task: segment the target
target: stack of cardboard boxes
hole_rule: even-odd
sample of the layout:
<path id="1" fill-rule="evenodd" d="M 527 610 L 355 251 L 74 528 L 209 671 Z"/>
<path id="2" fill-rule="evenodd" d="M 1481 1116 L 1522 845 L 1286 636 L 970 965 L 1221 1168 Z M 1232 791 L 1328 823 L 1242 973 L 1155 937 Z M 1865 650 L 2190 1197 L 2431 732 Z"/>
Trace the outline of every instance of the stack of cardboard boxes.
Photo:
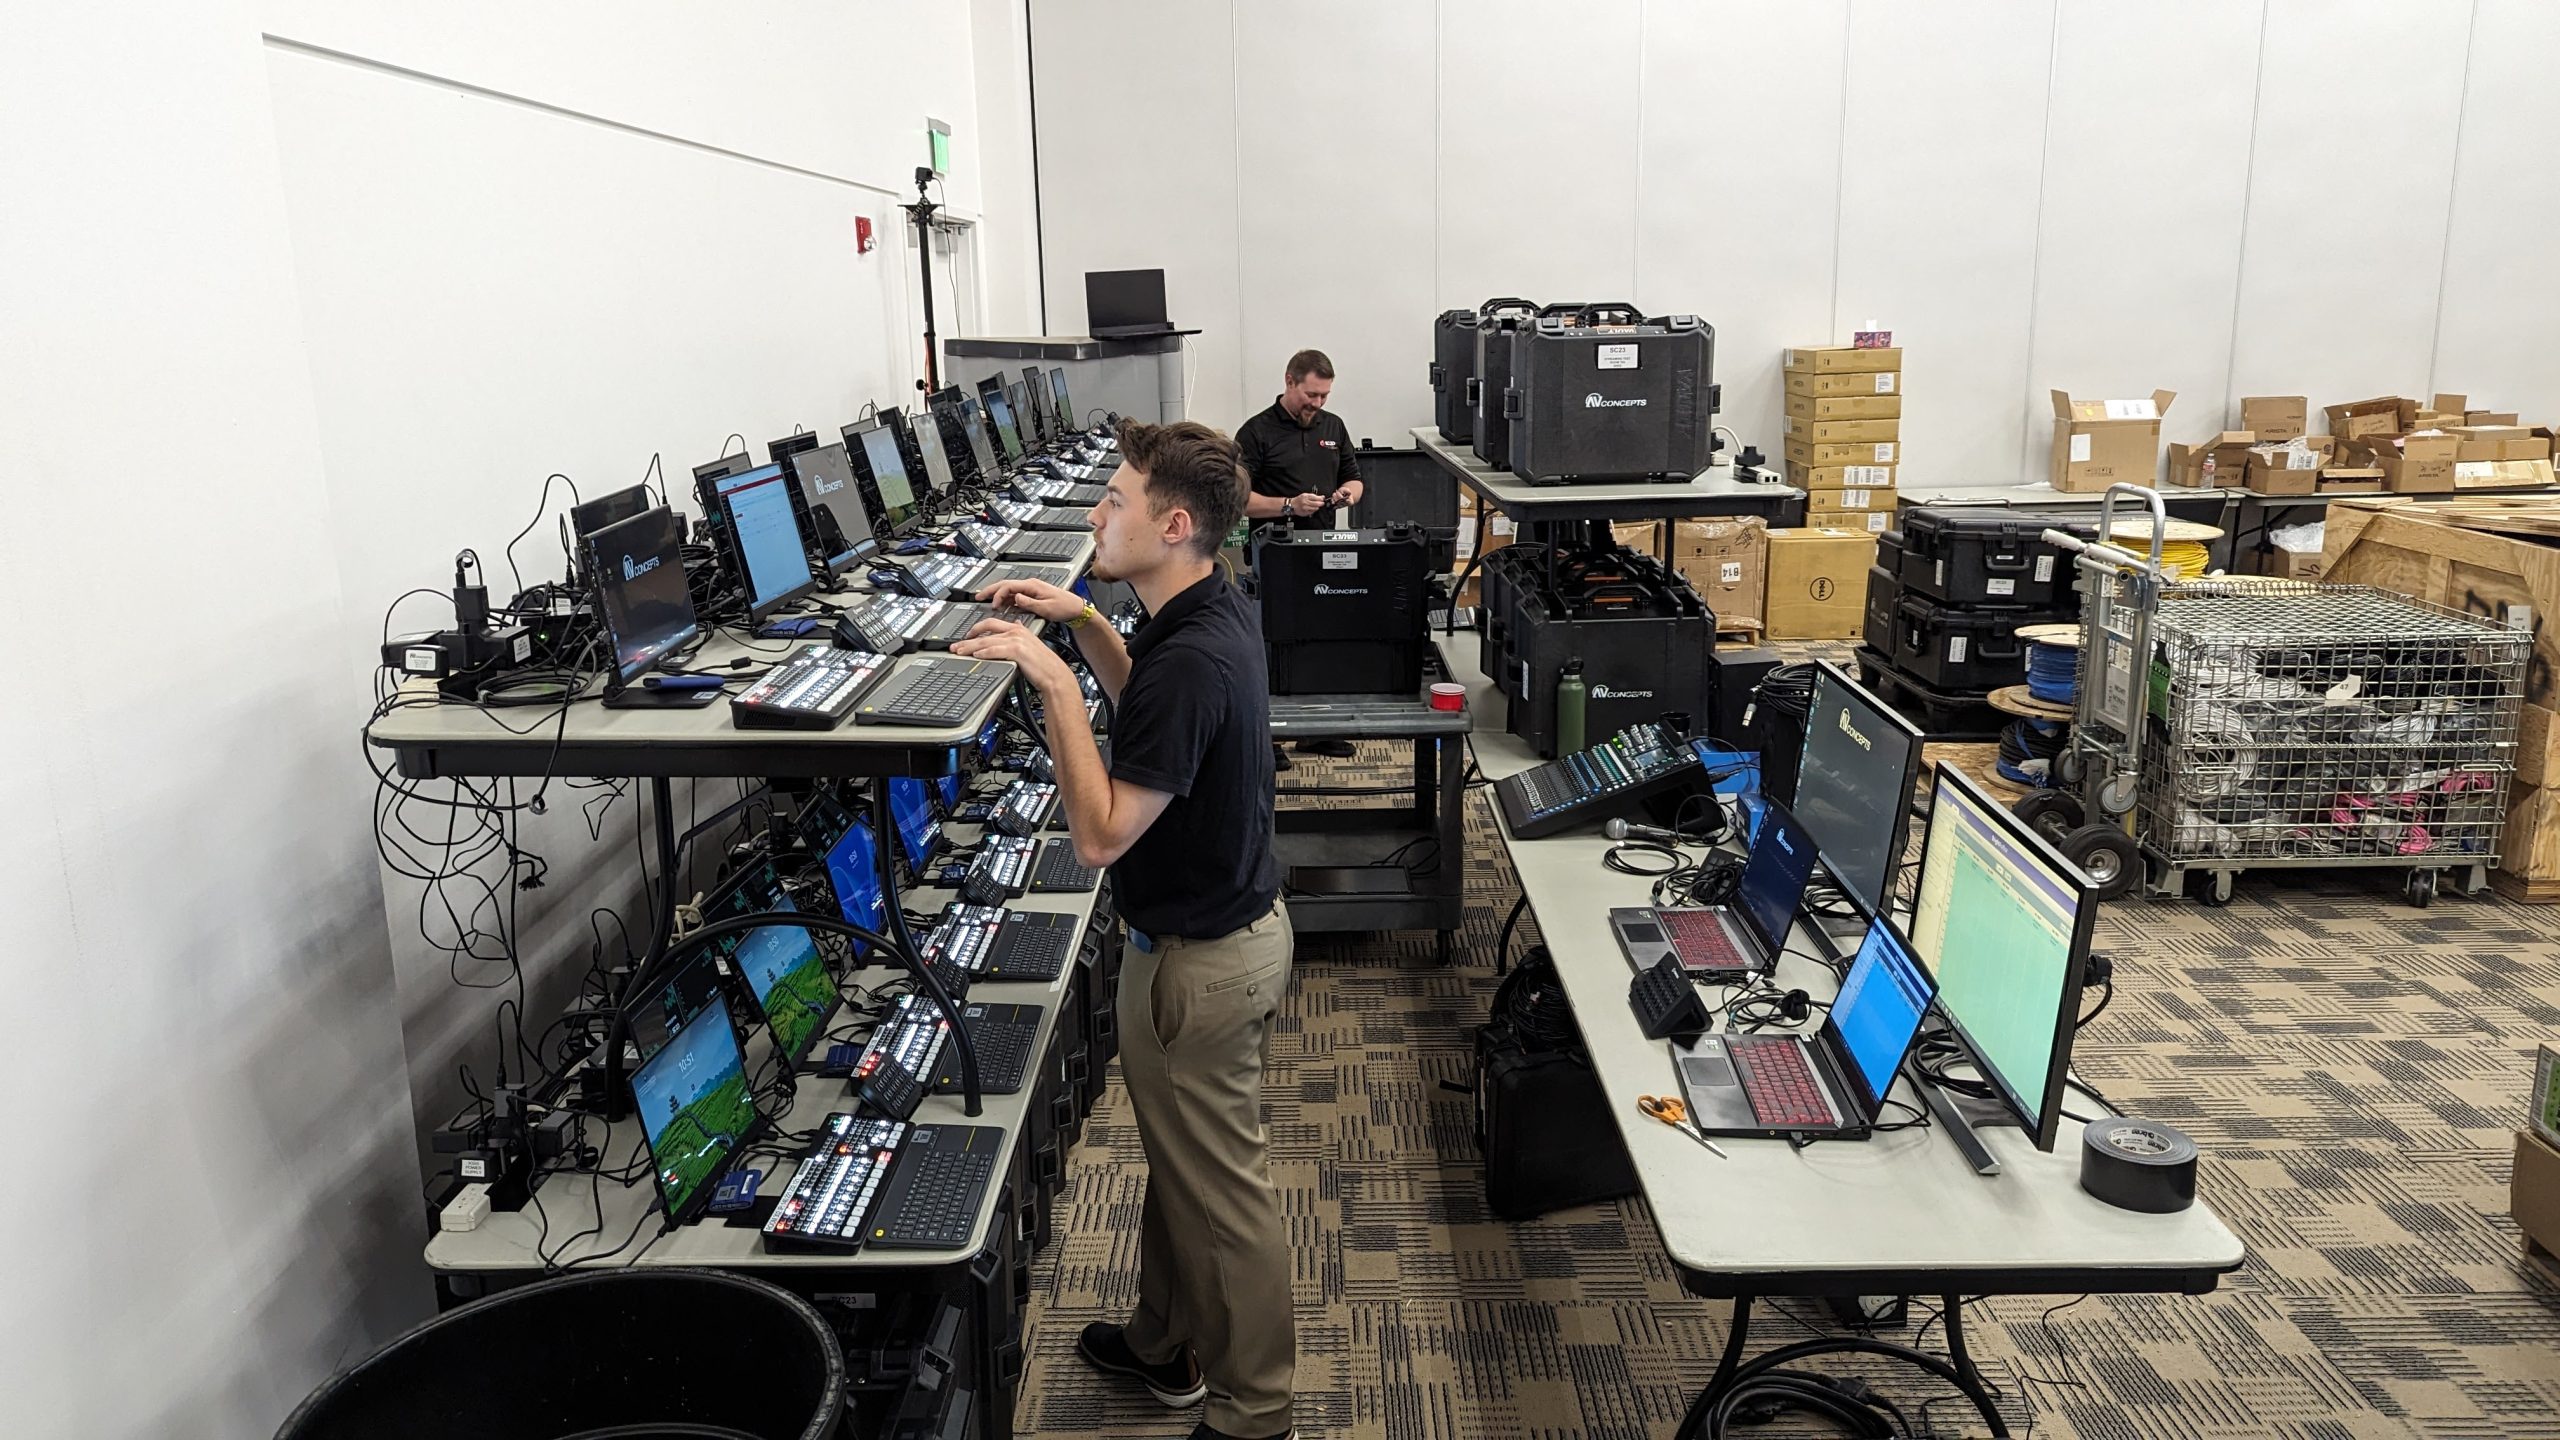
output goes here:
<path id="1" fill-rule="evenodd" d="M 1862 530 L 1877 535 L 1890 528 L 1896 503 L 1903 396 L 1900 347 L 1823 346 L 1785 350 L 1784 456 L 1787 481 L 1808 494 L 1807 527 Z"/>
<path id="2" fill-rule="evenodd" d="M 1892 529 L 1899 496 L 1900 428 L 1903 401 L 1902 350 L 1887 343 L 1790 348 L 1783 353 L 1785 386 L 1784 451 L 1786 480 L 1808 495 L 1805 527 L 1767 531 L 1764 620 L 1771 639 L 1845 639 L 1857 636 L 1863 623 L 1865 573 L 1873 563 L 1875 538 Z"/>
<path id="3" fill-rule="evenodd" d="M 1670 524 L 1670 563 L 1690 584 L 1715 616 L 1718 633 L 1758 636 L 1764 629 L 1766 581 L 1770 534 L 1765 521 L 1757 517 L 1681 519 Z"/>
<path id="4" fill-rule="evenodd" d="M 2380 479 L 2379 488 L 2406 494 L 2446 493 L 2466 489 L 2510 489 L 2554 484 L 2553 433 L 2548 428 L 2524 426 L 2517 414 L 2469 408 L 2465 395 L 2439 393 L 2427 405 L 2408 397 L 2384 397 L 2325 408 L 2341 462 L 2362 467 Z"/>

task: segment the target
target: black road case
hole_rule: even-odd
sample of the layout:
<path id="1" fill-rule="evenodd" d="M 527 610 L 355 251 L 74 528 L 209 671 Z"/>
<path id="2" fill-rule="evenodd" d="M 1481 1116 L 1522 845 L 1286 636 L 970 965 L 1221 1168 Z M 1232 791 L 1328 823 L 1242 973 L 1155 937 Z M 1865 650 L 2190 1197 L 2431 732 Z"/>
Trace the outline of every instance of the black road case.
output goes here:
<path id="1" fill-rule="evenodd" d="M 1503 398 L 1511 471 L 1534 482 L 1657 480 L 1688 481 L 1709 467 L 1714 444 L 1713 427 L 1719 396 L 1712 377 L 1713 329 L 1693 315 L 1642 319 L 1629 306 L 1588 306 L 1573 320 L 1545 315 L 1511 339 L 1511 377 Z"/>

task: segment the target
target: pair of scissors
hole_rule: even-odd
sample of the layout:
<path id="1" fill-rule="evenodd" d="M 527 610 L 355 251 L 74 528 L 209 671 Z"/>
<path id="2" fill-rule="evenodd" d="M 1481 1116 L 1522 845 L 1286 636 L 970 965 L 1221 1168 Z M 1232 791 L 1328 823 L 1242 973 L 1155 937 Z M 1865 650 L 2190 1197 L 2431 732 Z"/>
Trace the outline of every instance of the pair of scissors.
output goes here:
<path id="1" fill-rule="evenodd" d="M 1699 1143 L 1720 1158 L 1729 1158 L 1728 1154 L 1707 1137 L 1690 1127 L 1686 1104 L 1681 1098 L 1674 1096 L 1659 1097 L 1647 1095 L 1638 1097 L 1638 1107 L 1641 1112 L 1671 1127 Z"/>

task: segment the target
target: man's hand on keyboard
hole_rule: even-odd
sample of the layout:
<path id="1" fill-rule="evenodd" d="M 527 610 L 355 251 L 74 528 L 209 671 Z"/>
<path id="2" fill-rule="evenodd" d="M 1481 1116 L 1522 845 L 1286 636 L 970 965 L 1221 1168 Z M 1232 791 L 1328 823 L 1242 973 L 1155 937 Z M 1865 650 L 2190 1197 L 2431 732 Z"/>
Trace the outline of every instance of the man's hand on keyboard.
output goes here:
<path id="1" fill-rule="evenodd" d="M 1072 672 L 1059 655 L 1022 626 L 995 619 L 983 619 L 974 626 L 969 635 L 951 644 L 951 653 L 964 658 L 1012 661 L 1023 677 L 1048 697 L 1060 694 L 1080 695 Z M 999 592 L 1012 585 L 1037 582 L 1007 582 L 994 588 Z"/>
<path id="2" fill-rule="evenodd" d="M 1056 584 L 1034 579 L 1006 579 L 980 592 L 977 598 L 1003 608 L 1008 606 L 1025 610 L 1052 622 L 1064 622 L 1081 613 L 1086 603 L 1082 597 Z"/>

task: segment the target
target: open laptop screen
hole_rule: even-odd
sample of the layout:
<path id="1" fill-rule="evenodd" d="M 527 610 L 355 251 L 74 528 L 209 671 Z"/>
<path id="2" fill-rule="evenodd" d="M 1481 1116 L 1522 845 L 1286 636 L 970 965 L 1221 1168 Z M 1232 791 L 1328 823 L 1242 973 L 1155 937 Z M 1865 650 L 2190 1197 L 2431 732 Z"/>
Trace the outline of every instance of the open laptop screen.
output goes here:
<path id="1" fill-rule="evenodd" d="M 1934 983 L 1886 919 L 1872 920 L 1826 1022 L 1826 1032 L 1846 1061 L 1847 1077 L 1862 1090 L 1857 1098 L 1871 1117 L 1889 1088 L 1934 997 Z"/>

